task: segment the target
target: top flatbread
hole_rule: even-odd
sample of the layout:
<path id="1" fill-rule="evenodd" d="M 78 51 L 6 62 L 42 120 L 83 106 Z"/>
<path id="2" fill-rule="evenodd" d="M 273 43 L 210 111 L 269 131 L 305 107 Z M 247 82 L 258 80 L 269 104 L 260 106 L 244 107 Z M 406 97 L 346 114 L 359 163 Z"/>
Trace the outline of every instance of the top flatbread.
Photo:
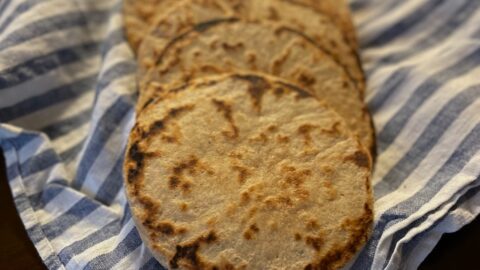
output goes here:
<path id="1" fill-rule="evenodd" d="M 151 23 L 151 27 L 146 36 L 138 54 L 140 74 L 145 73 L 151 66 L 151 58 L 155 56 L 155 52 L 161 51 L 171 40 L 194 26 L 206 21 L 235 17 L 241 18 L 248 21 L 261 21 L 279 22 L 296 32 L 304 34 L 306 38 L 310 39 L 334 61 L 344 69 L 348 77 L 353 81 L 363 97 L 365 86 L 363 72 L 355 50 L 348 45 L 348 38 L 327 14 L 319 12 L 303 3 L 296 3 L 296 1 L 274 0 L 182 0 L 164 12 L 158 12 Z"/>
<path id="2" fill-rule="evenodd" d="M 156 54 L 146 58 L 156 62 L 148 75 L 144 76 L 140 84 L 140 95 L 137 104 L 139 110 L 151 100 L 162 93 L 162 89 L 171 88 L 182 84 L 189 79 L 226 72 L 252 70 L 280 77 L 302 86 L 311 91 L 313 95 L 320 99 L 324 100 L 346 120 L 348 125 L 359 137 L 362 143 L 369 150 L 373 144 L 373 131 L 369 114 L 355 86 L 346 74 L 344 69 L 336 64 L 330 57 L 302 34 L 280 24 L 263 24 L 240 21 L 233 19 L 207 21 L 195 26 L 193 29 L 173 39 Z"/>
<path id="3" fill-rule="evenodd" d="M 367 239 L 372 221 L 372 199 L 369 179 L 371 164 L 368 154 L 351 135 L 341 117 L 311 96 L 308 92 L 279 79 L 255 74 L 235 74 L 198 80 L 169 92 L 170 97 L 150 105 L 140 114 L 130 136 L 124 169 L 127 195 L 132 211 L 132 216 L 143 239 L 159 262 L 172 268 L 191 269 L 336 269 L 344 265 Z"/>

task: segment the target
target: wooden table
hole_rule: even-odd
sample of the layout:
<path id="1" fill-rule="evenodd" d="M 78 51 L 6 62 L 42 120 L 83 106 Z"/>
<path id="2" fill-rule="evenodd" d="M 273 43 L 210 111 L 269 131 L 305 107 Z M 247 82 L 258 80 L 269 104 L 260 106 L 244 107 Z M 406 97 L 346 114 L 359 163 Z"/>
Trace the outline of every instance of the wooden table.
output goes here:
<path id="1" fill-rule="evenodd" d="M 12 196 L 6 178 L 4 160 L 0 153 L 0 212 L 3 216 L 0 220 L 0 269 L 7 269 L 11 270 L 20 269 L 36 270 L 37 269 L 46 269 L 28 237 L 14 206 Z M 477 218 L 474 222 L 466 226 L 460 231 L 456 233 L 443 236 L 440 242 L 420 268 L 424 270 L 435 269 L 480 269 L 480 265 L 475 264 L 478 258 L 479 260 L 478 250 L 480 250 L 480 218 Z"/>

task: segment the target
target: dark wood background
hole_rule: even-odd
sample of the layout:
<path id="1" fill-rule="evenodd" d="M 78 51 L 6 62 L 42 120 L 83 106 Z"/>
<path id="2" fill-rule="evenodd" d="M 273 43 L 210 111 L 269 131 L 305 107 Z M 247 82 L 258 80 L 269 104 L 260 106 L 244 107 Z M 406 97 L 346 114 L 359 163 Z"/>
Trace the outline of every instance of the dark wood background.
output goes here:
<path id="1" fill-rule="evenodd" d="M 8 269 L 10 270 L 23 269 L 33 270 L 45 268 L 34 247 L 28 237 L 14 206 L 12 196 L 9 189 L 5 173 L 5 166 L 3 157 L 0 153 L 0 212 L 2 216 L 0 219 L 0 269 Z M 424 270 L 461 269 L 480 269 L 480 265 L 476 263 L 480 256 L 479 252 L 480 248 L 480 217 L 458 232 L 444 235 L 440 242 L 434 250 L 421 265 L 420 269 Z"/>

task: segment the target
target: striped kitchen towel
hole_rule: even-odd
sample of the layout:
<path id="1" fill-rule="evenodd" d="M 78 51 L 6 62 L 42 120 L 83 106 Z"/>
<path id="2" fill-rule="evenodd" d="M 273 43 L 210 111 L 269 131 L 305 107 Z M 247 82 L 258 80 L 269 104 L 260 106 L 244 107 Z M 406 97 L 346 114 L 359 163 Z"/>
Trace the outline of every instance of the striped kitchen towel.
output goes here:
<path id="1" fill-rule="evenodd" d="M 121 0 L 0 0 L 0 146 L 6 159 L 7 175 L 16 206 L 30 238 L 48 269 L 162 269 L 142 243 L 132 221 L 123 191 L 121 170 L 127 137 L 134 120 L 134 105 L 136 100 L 135 65 L 132 53 L 123 37 Z M 372 113 L 377 134 L 377 157 L 373 181 L 375 196 L 375 229 L 366 246 L 350 264 L 351 269 L 415 269 L 433 248 L 443 233 L 455 231 L 472 220 L 480 211 L 480 0 L 356 0 L 351 3 L 362 49 L 361 54 L 368 79 L 367 102 Z"/>

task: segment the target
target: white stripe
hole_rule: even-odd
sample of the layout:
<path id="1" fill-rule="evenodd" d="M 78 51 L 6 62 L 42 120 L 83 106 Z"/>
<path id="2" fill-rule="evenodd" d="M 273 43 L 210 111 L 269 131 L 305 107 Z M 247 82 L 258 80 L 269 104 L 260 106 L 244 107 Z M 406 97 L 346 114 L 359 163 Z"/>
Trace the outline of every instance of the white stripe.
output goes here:
<path id="1" fill-rule="evenodd" d="M 21 148 L 20 149 L 16 149 L 18 154 L 19 162 L 20 164 L 24 162 L 33 156 L 44 151 L 44 150 L 48 149 L 49 145 L 45 144 L 45 137 L 41 135 L 39 135 L 39 136 L 26 144 Z"/>
<path id="2" fill-rule="evenodd" d="M 406 244 L 419 234 L 427 230 L 439 220 L 447 215 L 449 210 L 454 206 L 457 202 L 469 189 L 466 189 L 461 192 L 456 193 L 451 195 L 447 199 L 444 204 L 440 206 L 438 210 L 429 215 L 427 219 L 419 225 L 417 227 L 413 227 L 406 233 L 404 237 L 400 239 L 397 243 L 394 243 L 395 247 L 392 258 L 385 269 L 394 269 L 394 265 L 399 265 L 401 260 L 400 254 L 401 256 L 400 248 Z M 473 188 L 478 185 L 470 186 L 470 188 Z"/>
<path id="3" fill-rule="evenodd" d="M 32 228 L 38 224 L 43 224 L 37 212 L 34 212 L 32 208 L 28 207 L 23 211 L 19 213 L 19 214 L 24 225 L 27 230 Z M 35 246 L 41 258 L 44 259 L 48 258 L 48 256 L 54 253 L 54 250 L 50 243 L 47 239 L 43 239 L 43 240 L 36 244 Z M 10 180 L 9 184 L 11 188 L 13 197 L 17 197 L 25 194 L 25 187 L 20 177 L 16 177 L 15 179 Z M 7 159 L 15 160 L 13 151 L 4 152 L 6 160 Z"/>
<path id="4" fill-rule="evenodd" d="M 40 243 L 35 244 L 35 247 L 39 253 L 40 256 L 43 261 L 44 261 L 49 257 L 52 255 L 57 256 L 57 250 L 56 250 L 52 247 L 50 242 L 49 242 L 46 238 L 39 242 Z M 57 269 L 65 269 L 65 268 L 62 264 L 60 268 Z"/>
<path id="5" fill-rule="evenodd" d="M 85 36 L 85 27 L 73 27 L 70 29 L 51 32 L 36 38 L 31 39 L 26 42 L 8 48 L 3 51 L 0 51 L 0 67 L 3 69 L 7 69 L 40 56 L 51 54 L 59 50 L 68 48 L 90 42 L 100 42 L 105 35 L 100 31 L 92 32 L 90 36 Z M 65 70 L 60 70 L 59 74 L 62 75 L 63 71 L 70 71 L 69 66 L 65 65 L 61 67 L 68 68 Z M 84 62 L 86 59 L 82 59 Z"/>
<path id="6" fill-rule="evenodd" d="M 91 122 L 93 128 L 96 128 L 99 120 L 100 120 L 106 110 L 112 106 L 119 97 L 126 94 L 130 94 L 134 93 L 135 89 L 135 82 L 136 78 L 134 74 L 131 74 L 126 76 L 120 77 L 111 82 L 109 86 L 101 92 L 93 109 L 92 117 Z"/>
<path id="7" fill-rule="evenodd" d="M 461 59 L 479 48 L 478 46 L 464 45 L 460 46 L 456 43 L 453 48 L 446 44 L 445 47 L 437 48 L 442 51 L 432 51 L 426 52 L 417 58 L 402 62 L 387 68 L 381 69 L 375 74 L 372 80 L 380 82 L 385 80 L 391 75 L 393 71 L 403 66 L 415 65 L 414 66 L 407 81 L 401 87 L 401 89 L 396 89 L 390 97 L 382 106 L 373 117 L 377 132 L 381 131 L 385 125 L 405 104 L 416 89 L 426 81 L 426 79 L 430 79 L 432 75 L 444 70 L 451 65 L 455 64 Z M 383 79 L 377 78 L 377 73 L 379 77 L 383 77 Z M 416 63 L 408 63 L 413 60 Z"/>
<path id="8" fill-rule="evenodd" d="M 126 198 L 125 193 L 123 187 L 118 193 L 112 203 L 109 207 L 112 208 L 112 212 L 113 211 L 119 214 L 119 215 L 122 214 L 125 207 L 129 207 Z"/>
<path id="9" fill-rule="evenodd" d="M 111 133 L 113 134 L 106 143 L 99 155 L 95 157 L 95 161 L 86 176 L 86 179 L 82 187 L 82 192 L 94 196 L 105 180 L 108 176 L 115 165 L 116 161 L 117 160 L 124 155 L 124 149 L 118 146 L 123 144 L 128 139 L 129 133 L 129 129 L 126 127 L 132 127 L 134 119 L 132 115 L 134 110 L 130 110 L 129 115 L 124 118 L 122 122 L 118 123 L 117 128 Z"/>
<path id="10" fill-rule="evenodd" d="M 25 192 L 28 196 L 39 193 L 46 183 L 60 178 L 61 180 L 65 174 L 64 168 L 63 164 L 59 163 L 44 170 L 38 172 L 29 176 L 22 178 L 22 181 L 25 187 Z"/>
<path id="11" fill-rule="evenodd" d="M 465 4 L 468 0 L 460 1 L 447 1 L 434 10 L 434 12 L 430 12 L 428 16 L 412 27 L 408 30 L 408 34 L 404 34 L 398 38 L 393 39 L 388 45 L 377 48 L 376 46 L 375 51 L 382 52 L 386 54 L 392 53 L 396 47 L 408 48 L 416 42 L 422 39 L 429 37 L 431 34 L 433 32 L 444 25 L 446 19 L 456 15 L 459 8 Z M 442 20 L 438 20 L 438 18 L 443 18 Z"/>
<path id="12" fill-rule="evenodd" d="M 64 232 L 50 242 L 58 251 L 74 243 L 75 242 L 84 238 L 110 223 L 111 222 L 119 218 L 116 214 L 112 213 L 108 207 L 101 206 L 95 210 L 87 216 L 77 223 L 70 227 Z"/>
<path id="13" fill-rule="evenodd" d="M 112 13 L 108 21 L 107 26 L 107 30 L 106 30 L 109 34 L 119 29 L 123 29 L 123 13 L 120 9 L 120 12 L 118 12 Z"/>
<path id="14" fill-rule="evenodd" d="M 430 203 L 424 205 L 417 211 L 406 219 L 399 223 L 394 226 L 397 226 L 403 228 L 405 227 L 415 220 L 420 218 L 430 211 L 440 206 L 445 203 L 449 203 L 453 204 L 459 196 L 466 192 L 466 190 L 462 191 L 463 188 L 467 186 L 472 185 L 475 181 L 478 175 L 480 175 L 480 169 L 478 165 L 480 161 L 480 155 L 477 154 L 468 162 L 461 172 L 457 174 L 440 190 L 434 196 L 429 202 Z M 385 232 L 386 233 L 392 231 L 393 227 Z"/>
<path id="15" fill-rule="evenodd" d="M 41 223 L 36 214 L 31 207 L 28 207 L 28 208 L 21 212 L 19 214 L 22 219 L 24 225 L 26 230 L 28 230 Z M 23 191 L 19 191 L 18 190 L 13 193 L 15 198 L 19 196 L 24 195 L 25 195 Z M 20 181 L 19 181 L 14 185 L 18 186 Z M 12 188 L 13 191 L 16 188 Z"/>
<path id="16" fill-rule="evenodd" d="M 83 12 L 88 24 L 93 24 L 88 19 L 88 13 L 96 11 L 110 9 L 114 6 L 116 1 L 76 1 L 54 0 L 49 1 L 44 1 L 45 3 L 38 4 L 27 12 L 15 20 L 0 34 L 0 42 L 11 33 L 23 28 L 32 23 L 45 19 L 50 18 L 72 12 Z M 94 29 L 99 30 L 98 24 L 95 28 L 90 28 L 90 30 Z M 95 31 L 90 31 L 91 33 Z"/>
<path id="17" fill-rule="evenodd" d="M 57 153 L 61 153 L 69 149 L 75 145 L 76 145 L 86 138 L 86 134 L 87 136 L 89 129 L 90 125 L 88 122 L 72 130 L 68 133 L 58 138 L 52 142 L 53 146 L 55 149 Z"/>
<path id="18" fill-rule="evenodd" d="M 358 34 L 362 39 L 367 41 L 381 33 L 385 29 L 390 27 L 399 21 L 403 20 L 406 17 L 411 13 L 412 13 L 420 7 L 423 2 L 421 1 L 407 1 L 400 7 L 388 12 L 386 12 L 380 15 L 374 20 L 360 29 L 358 29 Z"/>
<path id="19" fill-rule="evenodd" d="M 1 26 L 4 22 L 9 16 L 21 3 L 19 0 L 17 4 L 15 1 L 10 1 L 9 5 L 4 9 L 3 14 L 4 15 L 0 16 L 0 24 Z M 1 5 L 5 4 L 2 2 L 0 2 Z"/>
<path id="20" fill-rule="evenodd" d="M 426 215 L 429 211 L 433 210 L 448 201 L 453 204 L 457 200 L 459 195 L 455 196 L 459 188 L 466 186 L 472 182 L 480 172 L 478 165 L 480 161 L 480 154 L 471 159 L 462 171 L 453 177 L 446 186 L 441 189 L 427 204 L 425 204 L 418 210 L 403 220 L 387 229 L 383 233 L 381 239 L 378 244 L 376 251 L 375 262 L 382 265 L 386 258 L 390 245 L 397 243 L 392 243 L 392 236 L 398 231 L 408 226 L 413 222 L 421 217 Z M 439 218 L 434 216 L 429 217 L 427 221 L 430 225 Z M 415 234 L 424 230 L 424 227 L 421 227 L 416 230 L 412 229 L 411 232 Z M 372 265 L 372 269 L 377 269 L 378 265 Z"/>
<path id="21" fill-rule="evenodd" d="M 0 42 L 11 33 L 15 31 L 23 28 L 33 22 L 38 21 L 43 19 L 70 12 L 77 11 L 78 9 L 76 6 L 74 1 L 52 0 L 37 5 L 32 9 L 25 13 L 21 16 L 13 21 L 0 35 Z"/>
<path id="22" fill-rule="evenodd" d="M 98 66 L 100 60 L 98 56 L 88 58 L 72 64 L 63 66 L 53 70 L 44 75 L 36 77 L 23 83 L 7 89 L 2 90 L 2 98 L 0 101 L 0 108 L 8 107 L 30 98 L 41 95 L 52 90 L 52 89 L 69 84 L 80 78 L 91 76 L 95 74 L 95 67 Z M 35 88 L 35 92 L 31 90 Z M 85 68 L 87 67 L 93 67 L 91 68 Z"/>
<path id="23" fill-rule="evenodd" d="M 103 254 L 110 252 L 115 249 L 118 244 L 123 240 L 134 227 L 134 224 L 132 218 L 122 227 L 121 231 L 117 237 L 113 237 L 99 243 L 89 248 L 83 252 L 74 256 L 67 265 L 67 269 L 83 269 L 88 262 L 89 262 L 94 258 Z"/>
<path id="24" fill-rule="evenodd" d="M 65 162 L 64 161 L 64 165 L 66 173 L 65 175 L 66 179 L 70 180 L 71 183 L 75 177 L 76 173 L 77 173 L 76 169 L 78 168 L 78 164 L 80 160 L 81 156 L 82 155 L 76 155 L 74 158 Z"/>
<path id="25" fill-rule="evenodd" d="M 433 249 L 440 239 L 443 233 L 452 233 L 457 231 L 466 224 L 471 223 L 480 212 L 480 194 L 477 194 L 454 209 L 450 211 L 444 219 L 426 234 L 422 236 L 422 241 L 419 241 L 417 246 L 411 251 L 412 256 L 406 260 L 404 269 L 417 269 L 420 264 L 429 252 Z M 422 257 L 418 254 L 424 255 Z"/>
<path id="26" fill-rule="evenodd" d="M 119 77 L 119 78 L 111 82 L 109 86 L 101 92 L 98 98 L 96 105 L 92 114 L 92 118 L 90 124 L 90 130 L 86 140 L 86 145 L 88 144 L 95 129 L 97 128 L 98 122 L 104 114 L 106 110 L 114 104 L 119 98 L 124 98 L 120 95 L 131 92 L 134 87 L 135 82 L 135 78 L 133 74 L 128 76 Z M 122 135 L 130 130 L 130 126 L 125 125 L 129 123 L 122 122 L 125 124 L 119 125 L 123 128 L 122 131 Z M 73 171 L 76 166 L 72 164 L 77 164 L 78 160 L 74 163 L 72 163 L 67 167 Z M 87 148 L 83 147 L 79 155 L 79 156 L 83 156 Z M 93 186 L 94 190 L 98 189 L 98 185 L 101 183 L 97 183 Z M 134 118 L 132 117 L 127 117 L 123 119 L 133 118 L 128 120 L 130 121 Z M 111 139 L 116 137 L 114 133 L 113 135 Z M 134 113 L 131 109 L 129 113 Z M 89 177 L 87 173 L 87 182 Z M 88 188 L 84 191 L 88 191 Z M 93 192 L 89 194 L 94 194 Z M 112 148 L 116 149 L 117 147 Z M 93 165 L 95 166 L 95 162 Z"/>
<path id="27" fill-rule="evenodd" d="M 355 23 L 357 30 L 359 25 L 365 23 L 363 22 L 371 18 L 375 18 L 384 14 L 385 14 L 384 9 L 390 4 L 391 0 L 385 0 L 383 1 L 370 1 L 370 3 L 368 3 L 369 7 L 355 12 L 352 12 L 352 16 Z M 350 1 L 350 4 L 352 4 L 357 1 Z"/>
<path id="28" fill-rule="evenodd" d="M 42 223 L 42 224 L 46 224 L 52 221 L 63 214 L 67 211 L 79 201 L 84 198 L 84 195 L 70 188 L 67 188 L 63 190 L 45 206 L 37 211 L 39 217 Z"/>
<path id="29" fill-rule="evenodd" d="M 106 57 L 109 58 L 113 59 L 113 60 L 102 63 L 104 64 L 101 66 L 99 78 L 100 77 L 101 78 L 112 68 L 116 65 L 119 64 L 124 63 L 128 63 L 126 62 L 124 57 L 117 57 L 125 53 L 125 44 L 122 43 L 115 46 L 107 53 Z M 116 78 L 116 80 L 120 79 L 124 78 L 123 77 L 121 78 Z M 133 73 L 132 71 L 132 75 L 134 75 Z M 123 87 L 121 88 L 125 88 L 127 87 Z"/>
<path id="30" fill-rule="evenodd" d="M 371 75 L 368 82 L 369 88 L 366 98 L 369 102 L 380 89 L 394 73 L 394 72 L 403 68 L 410 67 L 411 71 L 407 80 L 401 87 L 400 89 L 395 89 L 396 93 L 388 100 L 374 116 L 383 115 L 388 108 L 396 103 L 391 101 L 396 97 L 403 99 L 408 99 L 410 94 L 421 84 L 423 83 L 426 78 L 430 78 L 433 74 L 437 73 L 454 64 L 463 57 L 474 51 L 479 46 L 464 45 L 460 45 L 452 43 L 443 43 L 439 46 L 427 51 L 412 59 L 407 59 L 403 61 L 379 68 L 375 73 Z M 386 55 L 382 55 L 378 57 L 383 57 Z"/>
<path id="31" fill-rule="evenodd" d="M 138 268 L 143 266 L 146 262 L 152 258 L 150 251 L 146 248 L 145 244 L 142 244 L 132 252 L 119 261 L 120 262 L 111 268 L 120 270 L 127 269 L 138 269 Z"/>
<path id="32" fill-rule="evenodd" d="M 407 35 L 398 42 L 393 42 L 384 47 L 363 50 L 361 54 L 365 55 L 363 63 L 367 70 L 379 59 L 408 49 L 421 39 L 428 39 L 431 34 L 444 26 L 440 25 L 429 32 L 425 31 L 420 31 L 423 35 L 418 38 L 412 38 L 411 35 Z M 442 52 L 442 50 L 437 48 L 439 47 L 445 46 L 445 44 L 458 44 L 458 40 L 465 39 L 465 36 L 470 36 L 476 31 L 479 23 L 480 16 L 480 12 L 477 12 L 467 21 L 463 23 L 463 25 L 459 27 L 445 39 L 441 42 L 435 43 L 431 45 L 419 54 L 423 55 L 432 50 Z M 401 61 L 401 63 L 412 58 L 416 58 L 420 56 L 416 53 Z M 435 59 L 433 56 L 429 59 Z M 452 12 L 456 12 L 456 10 L 452 10 Z M 449 46 L 453 48 L 453 45 Z M 441 19 L 440 21 L 444 23 Z"/>
<path id="33" fill-rule="evenodd" d="M 400 202 L 412 197 L 415 193 L 428 184 L 429 179 L 441 168 L 462 141 L 476 125 L 479 122 L 467 120 L 478 116 L 478 107 L 480 104 L 480 99 L 470 105 L 452 124 L 449 129 L 445 131 L 443 135 L 440 139 L 437 144 L 410 175 L 404 181 L 400 187 L 394 191 L 381 198 L 375 202 L 375 210 L 377 217 L 390 208 L 396 205 Z M 378 166 L 383 166 L 379 161 Z"/>
<path id="34" fill-rule="evenodd" d="M 23 129 L 19 128 L 19 127 L 4 123 L 0 123 L 0 139 L 6 139 L 7 142 L 9 138 L 11 138 L 15 137 L 19 135 L 19 133 L 24 132 Z M 5 161 L 8 162 L 8 160 Z"/>
<path id="35" fill-rule="evenodd" d="M 16 119 L 10 122 L 13 124 L 18 126 L 27 127 L 34 130 L 40 129 L 53 123 L 65 118 L 64 114 L 68 115 L 79 112 L 83 110 L 87 107 L 92 106 L 95 95 L 93 88 L 85 90 L 83 94 L 77 97 L 72 99 L 68 99 L 62 102 L 52 105 L 40 110 Z"/>
<path id="36" fill-rule="evenodd" d="M 394 142 L 383 152 L 378 155 L 377 159 L 382 165 L 376 167 L 372 183 L 377 184 L 391 169 L 411 148 L 416 142 L 425 129 L 447 103 L 451 101 L 457 95 L 473 84 L 471 78 L 475 71 L 455 79 L 445 84 L 434 93 L 415 113 L 408 121 L 405 126 L 400 132 Z M 480 118 L 473 115 L 472 121 L 480 120 Z M 475 70 L 480 72 L 480 66 Z"/>

